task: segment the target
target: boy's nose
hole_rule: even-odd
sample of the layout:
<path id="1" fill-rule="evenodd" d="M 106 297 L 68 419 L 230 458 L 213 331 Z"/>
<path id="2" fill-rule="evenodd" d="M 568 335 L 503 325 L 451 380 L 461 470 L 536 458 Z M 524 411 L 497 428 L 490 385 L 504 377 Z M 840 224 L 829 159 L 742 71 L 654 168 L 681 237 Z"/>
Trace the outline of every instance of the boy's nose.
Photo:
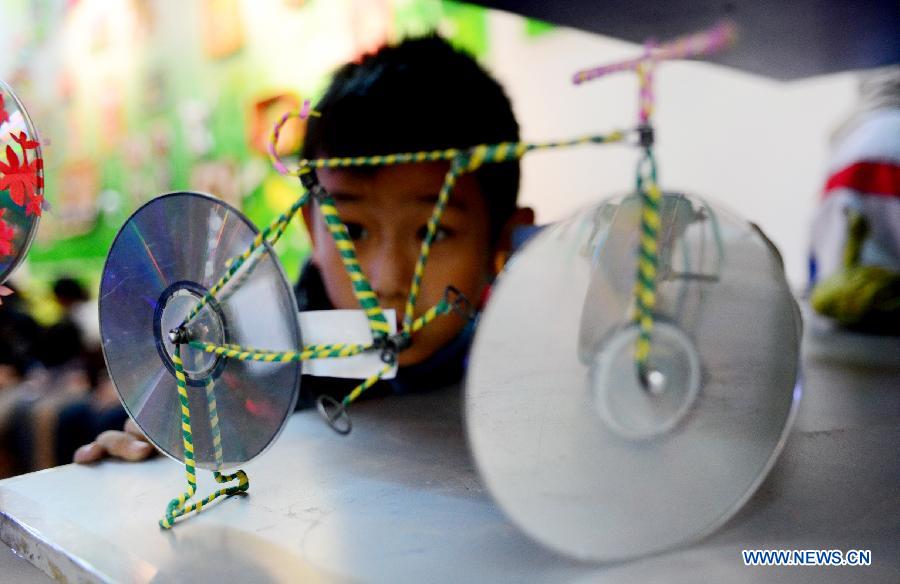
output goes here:
<path id="1" fill-rule="evenodd" d="M 387 308 L 399 308 L 405 301 L 415 266 L 415 259 L 400 246 L 388 242 L 379 246 L 378 250 L 368 258 L 368 265 L 364 267 L 374 291 Z"/>

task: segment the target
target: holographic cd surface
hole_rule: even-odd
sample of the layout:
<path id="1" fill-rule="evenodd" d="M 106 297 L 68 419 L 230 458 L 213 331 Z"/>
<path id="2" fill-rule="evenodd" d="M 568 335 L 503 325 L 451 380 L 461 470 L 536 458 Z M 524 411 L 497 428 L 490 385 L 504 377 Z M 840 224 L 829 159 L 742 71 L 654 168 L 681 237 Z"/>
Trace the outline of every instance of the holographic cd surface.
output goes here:
<path id="1" fill-rule="evenodd" d="M 0 285 L 6 280 L 24 258 L 36 232 L 43 205 L 43 160 L 38 136 L 22 104 L 8 85 L 0 80 Z"/>
<path id="2" fill-rule="evenodd" d="M 699 539 L 719 527 L 740 508 L 762 482 L 784 443 L 799 397 L 800 317 L 775 249 L 754 226 L 700 199 L 667 193 L 661 204 L 660 256 L 656 316 L 649 363 L 650 388 L 639 381 L 634 361 L 633 295 L 641 202 L 635 195 L 608 202 L 544 230 L 514 256 L 495 287 L 477 331 L 466 388 L 466 429 L 477 465 L 492 495 L 512 520 L 535 539 L 556 550 L 581 559 L 615 561 L 649 554 Z"/>
<path id="3" fill-rule="evenodd" d="M 158 197 L 138 209 L 124 224 L 111 247 L 102 276 L 100 295 L 100 323 L 103 351 L 112 380 L 127 411 L 153 443 L 173 459 L 183 460 L 181 414 L 171 357 L 174 349 L 166 333 L 181 323 L 198 301 L 226 272 L 225 262 L 246 250 L 258 231 L 241 213 L 219 200 L 197 193 L 173 193 Z M 301 368 L 299 363 L 243 362 L 182 346 L 197 467 L 216 470 L 241 464 L 260 454 L 274 441 L 294 409 L 299 390 Z M 276 257 L 267 245 L 234 278 L 189 325 L 196 340 L 278 351 L 296 350 L 301 344 L 296 300 Z M 222 447 L 221 461 L 216 461 L 210 410 L 216 411 Z"/>

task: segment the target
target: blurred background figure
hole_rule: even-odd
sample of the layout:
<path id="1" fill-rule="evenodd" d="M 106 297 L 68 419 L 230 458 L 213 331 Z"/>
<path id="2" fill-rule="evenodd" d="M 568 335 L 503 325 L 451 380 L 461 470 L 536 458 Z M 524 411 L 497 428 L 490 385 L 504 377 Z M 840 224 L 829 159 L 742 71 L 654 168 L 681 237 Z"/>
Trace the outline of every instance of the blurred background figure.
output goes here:
<path id="1" fill-rule="evenodd" d="M 61 316 L 57 322 L 46 328 L 39 352 L 41 362 L 48 368 L 56 368 L 60 367 L 83 368 L 85 347 L 84 334 L 81 326 L 77 321 L 75 315 L 80 305 L 84 303 L 88 297 L 83 287 L 78 281 L 68 277 L 63 277 L 53 282 L 53 295 L 55 300 L 61 308 Z"/>
<path id="2" fill-rule="evenodd" d="M 0 310 L 0 392 L 11 388 L 22 382 L 27 374 L 28 370 L 38 365 L 35 355 L 35 351 L 42 333 L 40 326 L 29 314 L 20 295 L 11 293 L 5 297 L 4 302 Z M 9 291 L 14 292 L 14 288 L 6 287 Z"/>
<path id="3" fill-rule="evenodd" d="M 900 335 L 900 66 L 892 66 L 862 74 L 859 87 L 859 100 L 855 111 L 835 132 L 832 138 L 832 152 L 822 201 L 814 217 L 810 263 L 811 304 L 816 311 L 847 327 L 868 332 Z"/>
<path id="4" fill-rule="evenodd" d="M 60 318 L 44 328 L 28 313 L 28 294 L 17 292 L 5 297 L 0 310 L 0 478 L 69 463 L 76 448 L 104 430 L 121 428 L 126 416 L 106 372 L 99 344 L 99 330 L 96 304 L 82 283 L 72 277 L 60 277 L 52 283 L 52 298 L 58 305 Z"/>
<path id="5" fill-rule="evenodd" d="M 54 298 L 61 310 L 61 315 L 57 322 L 51 325 L 45 330 L 38 354 L 40 360 L 46 368 L 58 370 L 56 377 L 65 377 L 66 389 L 78 390 L 96 386 L 103 363 L 99 340 L 99 327 L 96 303 L 92 302 L 84 286 L 76 279 L 69 277 L 61 277 L 54 282 L 52 288 Z"/>

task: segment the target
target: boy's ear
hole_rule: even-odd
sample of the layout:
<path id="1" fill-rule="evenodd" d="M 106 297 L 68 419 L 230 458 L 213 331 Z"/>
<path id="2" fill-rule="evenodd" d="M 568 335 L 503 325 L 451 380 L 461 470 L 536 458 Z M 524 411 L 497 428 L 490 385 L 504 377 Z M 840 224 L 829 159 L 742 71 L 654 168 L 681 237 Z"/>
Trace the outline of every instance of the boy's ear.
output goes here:
<path id="1" fill-rule="evenodd" d="M 534 209 L 528 207 L 518 207 L 504 226 L 500 234 L 495 251 L 494 260 L 494 273 L 495 275 L 501 271 L 512 252 L 512 234 L 517 228 L 534 225 L 535 219 Z"/>

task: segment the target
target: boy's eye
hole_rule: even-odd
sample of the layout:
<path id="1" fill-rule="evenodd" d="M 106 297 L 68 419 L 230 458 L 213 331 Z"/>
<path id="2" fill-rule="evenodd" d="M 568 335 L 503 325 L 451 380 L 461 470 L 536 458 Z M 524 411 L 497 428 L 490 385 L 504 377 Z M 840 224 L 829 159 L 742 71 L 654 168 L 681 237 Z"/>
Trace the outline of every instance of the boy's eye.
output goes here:
<path id="1" fill-rule="evenodd" d="M 361 224 L 357 223 L 345 223 L 347 230 L 349 236 L 351 240 L 356 241 L 364 239 L 369 236 L 368 230 Z"/>
<path id="2" fill-rule="evenodd" d="M 433 244 L 444 240 L 453 235 L 452 231 L 442 226 L 438 225 L 433 238 Z M 419 228 L 417 232 L 417 237 L 420 241 L 425 239 L 428 231 L 427 225 L 426 225 Z"/>

